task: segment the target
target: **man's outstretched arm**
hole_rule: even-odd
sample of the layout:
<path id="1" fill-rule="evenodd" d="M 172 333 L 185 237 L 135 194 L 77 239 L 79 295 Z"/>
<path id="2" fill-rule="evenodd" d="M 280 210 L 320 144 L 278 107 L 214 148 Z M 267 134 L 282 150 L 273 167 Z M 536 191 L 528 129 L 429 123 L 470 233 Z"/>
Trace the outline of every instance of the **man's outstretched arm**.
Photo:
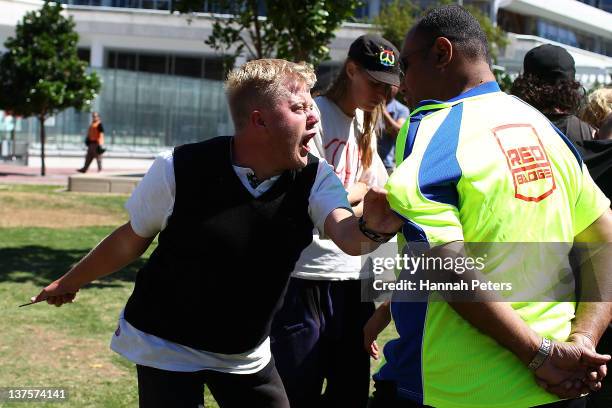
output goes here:
<path id="1" fill-rule="evenodd" d="M 344 208 L 336 208 L 327 216 L 324 226 L 326 235 L 341 249 L 346 253 L 354 256 L 368 253 L 377 248 L 380 244 L 370 239 L 360 230 L 358 217 L 354 216 L 351 212 Z M 365 222 L 365 228 L 374 232 L 387 235 L 391 237 L 401 228 L 403 221 L 391 210 L 386 198 L 387 192 L 383 189 L 376 187 L 372 187 L 365 196 L 363 210 L 363 219 Z"/>
<path id="2" fill-rule="evenodd" d="M 86 284 L 117 271 L 129 264 L 141 256 L 153 241 L 154 237 L 146 238 L 141 237 L 134 232 L 129 222 L 116 229 L 104 239 L 64 275 L 46 287 L 35 297 L 30 300 L 34 302 L 46 300 L 49 304 L 60 306 L 73 300 L 77 291 Z"/>

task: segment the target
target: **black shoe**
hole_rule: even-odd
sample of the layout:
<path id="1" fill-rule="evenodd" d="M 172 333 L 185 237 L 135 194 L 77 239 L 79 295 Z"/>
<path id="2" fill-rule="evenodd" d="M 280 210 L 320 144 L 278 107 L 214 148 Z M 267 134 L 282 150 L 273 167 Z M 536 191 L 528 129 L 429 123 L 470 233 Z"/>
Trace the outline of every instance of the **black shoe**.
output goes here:
<path id="1" fill-rule="evenodd" d="M 87 170 L 82 168 L 75 170 L 80 173 L 86 173 Z"/>

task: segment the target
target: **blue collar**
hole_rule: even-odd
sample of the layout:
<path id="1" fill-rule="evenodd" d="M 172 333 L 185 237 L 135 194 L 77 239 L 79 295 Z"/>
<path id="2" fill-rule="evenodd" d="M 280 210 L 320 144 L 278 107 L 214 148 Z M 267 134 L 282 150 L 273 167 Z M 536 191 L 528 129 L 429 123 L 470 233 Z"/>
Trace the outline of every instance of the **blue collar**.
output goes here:
<path id="1" fill-rule="evenodd" d="M 417 104 L 417 108 L 424 105 L 445 103 L 452 102 L 462 99 L 479 95 L 501 91 L 497 82 L 493 81 L 489 81 L 468 90 L 446 101 L 430 100 L 423 100 Z"/>

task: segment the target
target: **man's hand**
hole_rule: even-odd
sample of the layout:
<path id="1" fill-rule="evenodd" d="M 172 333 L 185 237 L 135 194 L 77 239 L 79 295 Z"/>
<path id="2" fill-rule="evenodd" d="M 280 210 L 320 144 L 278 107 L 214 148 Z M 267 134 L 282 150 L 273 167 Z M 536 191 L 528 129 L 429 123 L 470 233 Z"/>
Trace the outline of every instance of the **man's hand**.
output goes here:
<path id="1" fill-rule="evenodd" d="M 37 296 L 32 298 L 33 302 L 43 301 L 58 306 L 72 302 L 80 288 L 95 280 L 110 274 L 124 267 L 139 257 L 151 243 L 154 237 L 140 237 L 133 230 L 129 221 L 113 232 L 103 240 L 89 253 L 60 278 L 53 282 L 42 290 Z"/>
<path id="2" fill-rule="evenodd" d="M 72 303 L 79 289 L 79 288 L 68 287 L 63 283 L 61 277 L 46 287 L 36 296 L 31 298 L 31 302 L 36 302 L 47 301 L 47 303 L 59 307 L 65 303 Z"/>
<path id="3" fill-rule="evenodd" d="M 551 352 L 549 356 L 541 367 L 536 370 L 535 374 L 538 384 L 548 391 L 562 398 L 576 398 L 592 390 L 596 390 L 601 387 L 600 374 L 605 376 L 605 368 L 601 369 L 610 359 L 610 355 L 600 355 L 590 348 L 575 341 L 569 342 L 553 342 Z"/>
<path id="4" fill-rule="evenodd" d="M 368 186 L 363 182 L 357 182 L 349 187 L 347 191 L 348 195 L 347 199 L 348 198 L 350 205 L 354 207 L 360 204 L 363 200 L 368 190 Z"/>
<path id="5" fill-rule="evenodd" d="M 374 186 L 368 192 L 364 198 L 363 218 L 368 228 L 379 233 L 388 234 L 394 234 L 401 228 L 404 222 L 394 211 L 392 211 L 387 200 L 387 191 L 381 188 Z"/>
<path id="6" fill-rule="evenodd" d="M 364 327 L 363 331 L 364 333 L 364 346 L 369 355 L 376 360 L 379 358 L 380 352 L 376 339 L 379 334 L 385 329 L 390 322 L 391 318 L 390 311 L 390 304 L 388 300 L 379 307 L 370 318 Z"/>
<path id="7" fill-rule="evenodd" d="M 607 374 L 607 367 L 605 363 L 587 372 L 585 379 L 583 381 L 591 390 L 596 391 L 601 388 L 601 382 Z M 596 352 L 596 345 L 592 336 L 588 333 L 573 332 L 569 337 L 567 341 L 572 342 L 585 347 L 590 350 Z"/>

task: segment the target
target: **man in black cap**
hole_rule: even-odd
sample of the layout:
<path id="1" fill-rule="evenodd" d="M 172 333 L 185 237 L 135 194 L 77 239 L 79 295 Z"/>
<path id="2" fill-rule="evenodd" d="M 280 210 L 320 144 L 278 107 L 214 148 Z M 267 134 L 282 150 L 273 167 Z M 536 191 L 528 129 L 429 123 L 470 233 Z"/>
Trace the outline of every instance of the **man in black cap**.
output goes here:
<path id="1" fill-rule="evenodd" d="M 315 233 L 312 242 L 302 253 L 294 268 L 284 306 L 275 318 L 271 338 L 274 357 L 292 407 L 365 407 L 368 401 L 370 369 L 369 357 L 363 348 L 363 326 L 372 314 L 375 306 L 372 302 L 360 302 L 362 283 L 371 277 L 362 265 L 359 257 L 347 255 L 330 240 Z M 398 87 L 400 80 L 399 53 L 391 43 L 379 36 L 365 35 L 358 38 L 351 44 L 345 64 L 329 89 L 321 96 L 315 98 L 315 105 L 320 121 L 311 151 L 331 164 L 347 192 L 349 201 L 358 214 L 367 189 L 374 185 L 383 186 L 388 176 L 376 149 L 378 124 L 392 85 Z M 328 381 L 323 395 L 321 395 L 324 379 Z"/>
<path id="2" fill-rule="evenodd" d="M 573 57 L 562 47 L 548 44 L 544 44 L 530 50 L 525 56 L 524 60 L 523 73 L 514 81 L 511 93 L 519 97 L 540 111 L 567 136 L 576 144 L 580 152 L 584 155 L 584 142 L 593 139 L 594 129 L 585 122 L 580 120 L 577 115 L 584 97 L 584 90 L 580 83 L 575 80 L 575 65 Z"/>
<path id="3" fill-rule="evenodd" d="M 594 180 L 607 196 L 611 197 L 609 176 L 612 169 L 612 146 L 608 142 L 594 139 L 595 129 L 577 117 L 584 98 L 584 90 L 579 82 L 575 80 L 575 63 L 571 55 L 562 47 L 546 44 L 532 49 L 526 54 L 524 61 L 523 74 L 516 79 L 511 92 L 539 110 L 564 134 L 571 140 L 580 153 Z"/>
<path id="4" fill-rule="evenodd" d="M 523 74 L 516 79 L 512 88 L 512 93 L 538 109 L 562 132 L 572 141 L 580 153 L 594 181 L 608 197 L 612 197 L 610 185 L 610 175 L 612 171 L 612 145 L 606 141 L 592 139 L 595 131 L 591 126 L 577 117 L 584 95 L 584 90 L 579 82 L 575 80 L 575 63 L 573 58 L 564 48 L 549 44 L 545 44 L 532 49 L 524 57 Z M 606 378 L 602 385 L 602 390 L 590 396 L 589 407 L 609 406 L 612 397 L 610 378 Z M 612 329 L 608 328 L 602 338 L 598 351 L 602 353 L 610 353 L 612 340 Z"/>

